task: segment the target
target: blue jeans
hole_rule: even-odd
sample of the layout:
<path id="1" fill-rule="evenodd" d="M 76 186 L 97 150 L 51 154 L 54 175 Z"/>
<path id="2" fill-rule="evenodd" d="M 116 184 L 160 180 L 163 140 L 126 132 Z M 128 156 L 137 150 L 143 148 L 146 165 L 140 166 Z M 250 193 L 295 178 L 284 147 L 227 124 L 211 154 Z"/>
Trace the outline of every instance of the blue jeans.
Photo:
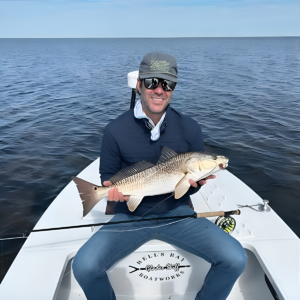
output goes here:
<path id="1" fill-rule="evenodd" d="M 127 224 L 120 224 L 104 226 L 97 231 L 79 250 L 74 259 L 72 267 L 74 275 L 79 284 L 82 288 L 88 300 L 115 300 L 116 298 L 107 276 L 106 271 L 119 260 L 131 253 L 148 241 L 154 239 L 158 239 L 167 242 L 204 259 L 211 263 L 211 267 L 205 279 L 203 286 L 196 296 L 196 300 L 225 300 L 229 294 L 235 282 L 244 270 L 247 259 L 245 251 L 239 242 L 214 224 L 205 218 L 193 219 L 195 218 L 188 218 L 184 220 L 167 226 L 156 227 L 157 226 L 169 223 L 174 220 L 157 220 L 133 223 L 129 228 Z M 194 214 L 194 212 L 189 206 L 183 205 L 173 210 L 161 215 L 148 214 L 145 218 Z M 137 220 L 140 217 L 125 214 L 116 214 L 111 221 Z M 105 231 L 108 230 L 123 230 L 128 227 L 125 232 Z M 135 230 L 143 227 L 153 227 L 155 228 L 144 228 L 140 230 Z"/>

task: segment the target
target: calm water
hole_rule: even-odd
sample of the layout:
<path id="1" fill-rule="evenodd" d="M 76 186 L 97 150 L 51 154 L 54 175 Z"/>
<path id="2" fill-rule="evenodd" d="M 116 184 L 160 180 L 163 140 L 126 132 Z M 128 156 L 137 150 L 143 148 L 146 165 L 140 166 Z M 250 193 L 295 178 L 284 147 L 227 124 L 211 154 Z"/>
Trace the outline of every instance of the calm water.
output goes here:
<path id="1" fill-rule="evenodd" d="M 229 170 L 247 184 L 263 198 L 270 200 L 270 204 L 296 234 L 300 236 L 300 91 L 300 38 L 200 38 L 191 39 L 0 39 L 0 216 L 0 235 L 19 232 L 30 231 L 46 209 L 71 178 L 99 156 L 103 131 L 106 124 L 129 108 L 131 91 L 127 86 L 127 73 L 137 69 L 144 54 L 151 51 L 164 51 L 178 58 L 179 80 L 171 102 L 174 107 L 196 119 L 202 126 L 207 151 L 223 154 L 230 158 Z M 0 275 L 1 279 L 21 246 L 22 241 L 1 242 Z"/>

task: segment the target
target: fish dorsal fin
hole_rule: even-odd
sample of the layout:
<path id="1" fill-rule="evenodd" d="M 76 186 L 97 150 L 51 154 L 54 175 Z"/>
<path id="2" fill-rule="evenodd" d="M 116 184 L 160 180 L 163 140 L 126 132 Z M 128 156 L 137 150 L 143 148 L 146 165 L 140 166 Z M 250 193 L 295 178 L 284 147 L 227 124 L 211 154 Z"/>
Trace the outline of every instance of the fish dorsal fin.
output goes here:
<path id="1" fill-rule="evenodd" d="M 164 146 L 162 147 L 161 148 L 161 155 L 157 163 L 158 164 L 166 162 L 167 160 L 178 155 L 176 152 L 169 148 L 165 146 Z"/>
<path id="2" fill-rule="evenodd" d="M 117 173 L 109 179 L 110 182 L 115 183 L 126 178 L 134 175 L 145 170 L 154 166 L 155 165 L 151 163 L 146 161 L 142 161 L 124 168 Z"/>

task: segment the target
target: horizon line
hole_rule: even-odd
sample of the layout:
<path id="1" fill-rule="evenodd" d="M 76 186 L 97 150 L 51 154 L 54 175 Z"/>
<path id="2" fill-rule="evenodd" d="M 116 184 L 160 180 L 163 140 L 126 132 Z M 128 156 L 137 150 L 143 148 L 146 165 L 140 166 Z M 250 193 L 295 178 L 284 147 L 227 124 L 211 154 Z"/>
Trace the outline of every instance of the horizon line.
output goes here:
<path id="1" fill-rule="evenodd" d="M 137 37 L 0 37 L 0 39 L 175 39 L 179 38 L 177 39 L 183 38 L 181 39 L 188 38 L 281 38 L 296 37 L 300 37 L 300 35 L 288 35 L 284 36 L 224 36 L 226 37 L 222 36 L 200 37 L 193 37 L 195 36 L 187 37 Z"/>

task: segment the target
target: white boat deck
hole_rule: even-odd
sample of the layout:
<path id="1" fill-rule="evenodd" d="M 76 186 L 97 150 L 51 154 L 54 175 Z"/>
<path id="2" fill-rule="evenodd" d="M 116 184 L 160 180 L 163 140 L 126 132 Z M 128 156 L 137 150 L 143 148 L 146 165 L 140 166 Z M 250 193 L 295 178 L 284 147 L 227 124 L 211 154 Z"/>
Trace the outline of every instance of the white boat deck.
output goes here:
<path id="1" fill-rule="evenodd" d="M 244 272 L 236 283 L 227 300 L 269 300 L 274 299 L 265 283 L 264 274 L 266 274 L 280 299 L 291 300 L 300 300 L 300 279 L 299 275 L 300 265 L 299 255 L 300 247 L 299 239 L 271 208 L 265 212 L 257 212 L 248 208 L 243 208 L 241 216 L 234 216 L 237 222 L 236 228 L 232 235 L 241 242 L 248 255 L 248 263 Z M 0 286 L 0 300 L 42 300 L 47 299 L 68 300 L 87 299 L 74 278 L 71 268 L 72 259 L 78 250 L 97 229 L 93 231 L 89 228 L 84 228 L 32 233 L 22 248 Z M 196 292 L 200 289 L 209 266 L 207 262 L 197 257 L 171 245 L 157 240 L 152 240 L 121 261 L 108 271 L 110 279 L 118 300 L 141 299 L 147 300 L 164 299 L 191 300 L 195 298 Z M 220 171 L 215 179 L 210 181 L 196 194 L 192 196 L 195 211 L 200 212 L 207 211 L 232 210 L 237 209 L 237 204 L 246 204 L 250 205 L 262 203 L 262 199 L 243 183 L 228 171 Z M 95 223 L 108 221 L 111 217 L 104 214 L 106 204 L 105 200 L 100 201 L 97 205 L 86 217 L 82 219 L 82 205 L 75 184 L 71 181 L 52 203 L 35 227 L 37 229 Z M 148 255 L 161 252 L 169 254 L 174 253 L 186 259 L 191 266 L 181 279 L 176 281 L 149 282 L 135 273 L 129 275 L 129 265 L 134 264 L 144 255 Z M 99 185 L 99 158 L 78 175 L 79 177 Z"/>

